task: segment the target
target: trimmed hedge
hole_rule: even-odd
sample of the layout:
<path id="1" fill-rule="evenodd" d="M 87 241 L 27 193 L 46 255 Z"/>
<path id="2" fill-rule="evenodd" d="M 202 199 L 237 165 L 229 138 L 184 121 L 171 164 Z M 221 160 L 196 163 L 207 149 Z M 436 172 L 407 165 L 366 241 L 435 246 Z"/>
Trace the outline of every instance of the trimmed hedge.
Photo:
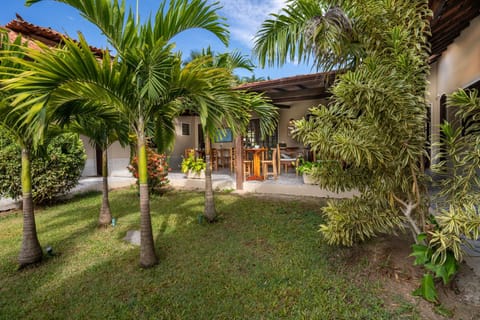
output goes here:
<path id="1" fill-rule="evenodd" d="M 77 134 L 69 133 L 64 133 L 52 139 L 48 145 L 45 154 L 37 156 L 32 156 L 32 165 L 31 163 L 32 175 L 33 201 L 37 204 L 45 204 L 54 202 L 57 198 L 69 192 L 72 188 L 76 186 L 80 177 L 85 164 L 86 158 L 85 150 L 82 142 L 79 138 Z M 11 138 L 6 135 L 4 131 L 1 131 L 0 144 L 0 196 L 17 199 L 22 195 L 21 183 L 21 148 Z"/>

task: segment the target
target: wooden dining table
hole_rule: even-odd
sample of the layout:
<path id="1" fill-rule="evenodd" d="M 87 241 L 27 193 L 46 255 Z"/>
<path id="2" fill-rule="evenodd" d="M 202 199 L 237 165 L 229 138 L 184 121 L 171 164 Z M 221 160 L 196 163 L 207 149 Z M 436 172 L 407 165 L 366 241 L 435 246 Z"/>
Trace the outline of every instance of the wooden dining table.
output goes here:
<path id="1" fill-rule="evenodd" d="M 266 151 L 268 149 L 264 148 L 248 148 L 244 149 L 248 157 L 248 153 L 253 155 L 253 174 L 248 177 L 247 176 L 247 180 L 264 180 L 264 176 L 262 175 L 261 168 L 261 159 L 262 153 Z"/>

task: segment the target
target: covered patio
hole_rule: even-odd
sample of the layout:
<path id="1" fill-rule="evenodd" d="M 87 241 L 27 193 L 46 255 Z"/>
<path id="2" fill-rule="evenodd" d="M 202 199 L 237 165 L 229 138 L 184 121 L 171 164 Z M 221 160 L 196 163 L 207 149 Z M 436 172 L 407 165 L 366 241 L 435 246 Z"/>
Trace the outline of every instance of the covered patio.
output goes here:
<path id="1" fill-rule="evenodd" d="M 301 119 L 309 116 L 309 109 L 321 103 L 325 104 L 329 95 L 328 90 L 335 80 L 336 72 L 326 72 L 244 84 L 235 89 L 264 93 L 279 109 L 279 119 L 277 128 L 271 136 L 261 137 L 258 117 L 253 115 L 246 132 L 245 136 L 232 137 L 227 127 L 227 133 L 224 138 L 212 142 L 212 167 L 214 175 L 225 175 L 235 180 L 231 189 L 260 192 L 285 185 L 296 186 L 303 186 L 302 177 L 296 175 L 296 168 L 302 160 L 315 161 L 315 156 L 309 148 L 291 137 L 292 121 Z M 191 153 L 198 157 L 203 157 L 204 138 L 195 115 L 184 115 L 177 120 L 177 138 L 170 162 L 173 170 L 180 168 L 181 160 Z M 315 191 L 320 190 L 315 186 Z"/>

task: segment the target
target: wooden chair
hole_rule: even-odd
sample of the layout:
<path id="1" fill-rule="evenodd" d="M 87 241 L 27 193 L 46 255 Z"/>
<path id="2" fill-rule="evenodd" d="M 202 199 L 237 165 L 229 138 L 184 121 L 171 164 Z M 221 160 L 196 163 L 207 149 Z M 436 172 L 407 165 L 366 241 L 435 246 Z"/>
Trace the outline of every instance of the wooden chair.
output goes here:
<path id="1" fill-rule="evenodd" d="M 262 160 L 262 168 L 263 174 L 266 180 L 270 175 L 274 177 L 275 181 L 277 178 L 277 148 L 274 148 L 272 152 L 272 156 L 270 160 Z M 272 171 L 268 170 L 270 166 L 272 167 Z"/>
<path id="2" fill-rule="evenodd" d="M 298 158 L 296 157 L 294 158 L 287 154 L 281 152 L 280 146 L 281 145 L 277 144 L 277 156 L 278 164 L 277 162 L 278 168 L 278 174 L 281 174 L 281 168 L 283 164 L 285 170 L 283 171 L 288 172 L 288 167 L 290 166 L 295 168 L 298 164 Z"/>
<path id="3" fill-rule="evenodd" d="M 248 175 L 249 176 L 253 174 L 252 173 L 253 161 L 247 158 L 247 155 L 245 151 L 243 151 L 243 170 L 244 180 L 246 180 Z"/>
<path id="4" fill-rule="evenodd" d="M 234 172 L 235 168 L 235 148 L 231 147 L 233 148 L 230 148 L 230 168 L 231 172 Z"/>
<path id="5" fill-rule="evenodd" d="M 231 148 L 227 148 L 229 149 L 222 149 L 220 150 L 221 154 L 221 162 L 222 168 L 226 168 L 231 167 L 232 156 L 231 152 Z"/>
<path id="6" fill-rule="evenodd" d="M 187 158 L 192 155 L 195 157 L 195 149 L 191 148 L 186 148 L 184 151 L 184 157 Z"/>
<path id="7" fill-rule="evenodd" d="M 218 153 L 217 149 L 213 148 L 211 150 L 211 158 L 210 156 L 211 166 L 212 170 L 218 171 Z"/>

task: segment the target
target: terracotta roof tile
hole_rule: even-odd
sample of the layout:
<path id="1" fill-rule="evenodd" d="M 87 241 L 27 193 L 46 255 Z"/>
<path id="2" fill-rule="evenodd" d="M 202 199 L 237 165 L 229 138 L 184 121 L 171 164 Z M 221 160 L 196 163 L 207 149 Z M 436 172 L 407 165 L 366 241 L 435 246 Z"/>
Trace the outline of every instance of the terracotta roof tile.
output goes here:
<path id="1" fill-rule="evenodd" d="M 41 27 L 28 22 L 18 18 L 11 21 L 2 28 L 9 30 L 9 35 L 10 39 L 14 39 L 18 34 L 25 38 L 34 40 L 39 41 L 49 46 L 55 46 L 63 44 L 63 38 L 68 38 L 68 36 L 60 33 L 50 28 Z M 92 46 L 89 47 L 95 55 L 99 57 L 103 57 L 103 50 Z M 29 47 L 34 48 L 40 48 L 33 42 L 29 42 Z M 77 42 L 76 40 L 73 41 Z"/>

